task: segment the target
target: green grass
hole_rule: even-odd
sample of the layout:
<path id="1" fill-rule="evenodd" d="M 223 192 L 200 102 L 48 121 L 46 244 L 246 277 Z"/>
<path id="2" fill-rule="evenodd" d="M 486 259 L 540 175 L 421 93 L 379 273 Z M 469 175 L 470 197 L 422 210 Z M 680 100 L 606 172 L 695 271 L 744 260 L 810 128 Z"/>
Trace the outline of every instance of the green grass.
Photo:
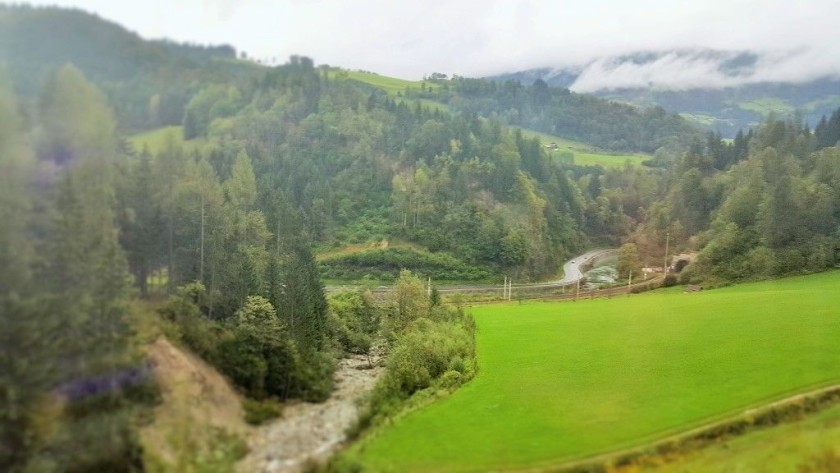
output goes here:
<path id="1" fill-rule="evenodd" d="M 737 104 L 738 107 L 744 110 L 754 112 L 759 114 L 765 116 L 771 113 L 784 114 L 789 113 L 794 111 L 794 107 L 786 101 L 775 97 L 767 97 L 747 102 L 742 102 Z"/>
<path id="2" fill-rule="evenodd" d="M 548 466 L 639 445 L 704 424 L 794 393 L 840 380 L 840 271 L 805 277 L 745 285 L 686 295 L 677 288 L 634 296 L 591 301 L 497 305 L 476 308 L 479 375 L 446 400 L 403 416 L 353 447 L 349 453 L 374 471 L 477 471 Z"/>
<path id="3" fill-rule="evenodd" d="M 395 95 L 398 93 L 404 94 L 407 88 L 412 89 L 420 90 L 425 82 L 427 88 L 435 89 L 439 87 L 439 84 L 427 81 L 413 81 L 380 75 L 375 73 L 367 72 L 332 69 L 330 72 L 331 78 L 343 79 L 349 79 L 368 84 L 378 88 L 386 92 L 390 95 Z"/>
<path id="4" fill-rule="evenodd" d="M 171 126 L 161 128 L 132 136 L 128 138 L 129 143 L 139 152 L 148 149 L 153 155 L 158 153 L 165 149 L 170 141 L 176 145 L 184 148 L 185 152 L 190 153 L 194 151 L 205 152 L 209 151 L 214 145 L 205 139 L 183 140 L 183 126 Z"/>
<path id="5" fill-rule="evenodd" d="M 693 472 L 720 473 L 738 472 L 745 473 L 763 473 L 770 470 L 795 472 L 801 465 L 808 465 L 827 451 L 834 449 L 840 456 L 840 406 L 835 406 L 801 420 L 750 433 L 698 451 L 676 461 L 656 467 L 647 467 L 641 471 L 668 473 L 689 473 Z"/>
<path id="6" fill-rule="evenodd" d="M 395 97 L 399 94 L 404 95 L 407 89 L 411 89 L 416 92 L 421 91 L 424 85 L 428 89 L 436 89 L 440 87 L 440 84 L 428 81 L 413 81 L 380 75 L 372 72 L 350 71 L 338 69 L 330 69 L 330 77 L 333 79 L 339 79 L 352 80 L 373 86 L 384 91 L 390 96 Z M 411 107 L 415 106 L 418 102 L 425 108 L 448 113 L 449 109 L 447 105 L 430 99 L 406 99 L 401 97 L 396 99 L 397 103 L 405 102 Z"/>
<path id="7" fill-rule="evenodd" d="M 606 168 L 611 167 L 623 167 L 628 160 L 633 165 L 640 165 L 644 160 L 651 159 L 651 155 L 642 153 L 631 154 L 623 153 L 615 153 L 601 150 L 590 145 L 584 143 L 522 128 L 523 135 L 527 138 L 538 138 L 543 145 L 551 143 L 555 143 L 560 147 L 556 150 L 548 150 L 552 156 L 559 156 L 564 151 L 569 151 L 574 154 L 574 164 L 583 166 L 594 165 L 601 166 Z"/>

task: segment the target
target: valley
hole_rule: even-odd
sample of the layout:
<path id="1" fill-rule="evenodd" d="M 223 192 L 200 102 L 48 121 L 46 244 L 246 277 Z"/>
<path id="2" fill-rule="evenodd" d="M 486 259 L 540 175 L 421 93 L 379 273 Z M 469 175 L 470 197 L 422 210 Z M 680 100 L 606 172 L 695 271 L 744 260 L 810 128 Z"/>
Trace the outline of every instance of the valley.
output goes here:
<path id="1" fill-rule="evenodd" d="M 0 468 L 11 473 L 251 473 L 562 471 L 576 473 L 730 471 L 825 473 L 839 469 L 840 335 L 840 97 L 833 9 L 822 0 L 807 8 L 741 4 L 703 2 L 675 10 L 646 2 L 603 6 L 581 2 L 463 2 L 439 4 L 316 2 L 173 2 L 143 4 L 61 0 L 63 7 L 0 3 Z M 718 48 L 734 31 L 747 33 Z"/>

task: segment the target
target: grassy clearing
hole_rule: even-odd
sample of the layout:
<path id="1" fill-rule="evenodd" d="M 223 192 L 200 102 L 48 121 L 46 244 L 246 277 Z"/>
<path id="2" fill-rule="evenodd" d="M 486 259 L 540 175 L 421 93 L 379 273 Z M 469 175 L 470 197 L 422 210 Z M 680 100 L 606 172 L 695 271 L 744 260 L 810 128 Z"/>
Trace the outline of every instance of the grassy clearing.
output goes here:
<path id="1" fill-rule="evenodd" d="M 840 313 L 835 309 L 840 301 L 840 272 L 732 287 L 688 295 L 677 288 L 636 296 L 580 302 L 507 304 L 474 308 L 478 329 L 478 376 L 446 400 L 411 413 L 357 445 L 348 453 L 374 471 L 477 471 L 548 466 L 634 446 L 707 423 L 787 395 L 840 380 Z"/>
<path id="2" fill-rule="evenodd" d="M 421 90 L 424 84 L 429 89 L 435 89 L 439 87 L 439 84 L 426 81 L 413 81 L 380 75 L 375 73 L 367 72 L 332 69 L 330 72 L 332 78 L 353 80 L 371 85 L 380 89 L 386 92 L 390 95 L 395 95 L 398 93 L 404 94 L 407 89 L 412 89 Z"/>
<path id="3" fill-rule="evenodd" d="M 420 245 L 402 240 L 381 240 L 383 241 L 354 244 L 350 244 L 337 248 L 323 248 L 316 252 L 316 260 L 319 261 L 353 254 L 360 253 L 374 249 L 402 248 L 409 249 L 420 252 L 428 252 L 428 250 Z"/>
<path id="4" fill-rule="evenodd" d="M 395 97 L 399 94 L 404 95 L 408 89 L 418 92 L 422 90 L 424 86 L 430 90 L 439 88 L 440 84 L 428 81 L 413 81 L 380 75 L 372 72 L 350 71 L 338 69 L 330 69 L 330 78 L 335 79 L 339 79 L 352 80 L 373 86 L 384 91 L 390 96 Z M 448 113 L 449 109 L 447 105 L 430 99 L 406 99 L 401 97 L 396 99 L 397 103 L 405 102 L 412 107 L 419 103 L 426 109 L 437 110 L 441 112 Z"/>
<path id="5" fill-rule="evenodd" d="M 840 456 L 840 406 L 835 406 L 800 420 L 744 435 L 696 452 L 674 462 L 658 466 L 651 466 L 640 470 L 647 472 L 674 473 L 686 473 L 702 471 L 708 473 L 725 473 L 737 471 L 743 473 L 762 473 L 770 470 L 792 472 L 803 466 L 811 463 L 833 449 Z"/>
<path id="6" fill-rule="evenodd" d="M 583 166 L 594 165 L 605 167 L 623 167 L 628 160 L 633 165 L 640 165 L 644 161 L 652 157 L 648 154 L 640 153 L 632 154 L 607 152 L 581 142 L 570 140 L 555 136 L 522 128 L 523 136 L 530 138 L 538 138 L 543 145 L 550 143 L 556 143 L 559 147 L 557 150 L 549 151 L 552 155 L 558 157 L 564 151 L 568 151 L 574 153 L 574 164 Z"/>
<path id="7" fill-rule="evenodd" d="M 176 146 L 183 147 L 188 154 L 197 151 L 204 153 L 210 150 L 214 145 L 207 140 L 203 139 L 183 140 L 183 126 L 170 126 L 161 128 L 129 137 L 128 141 L 138 152 L 147 149 L 154 155 L 162 151 L 167 147 L 168 143 L 174 143 Z"/>
<path id="8" fill-rule="evenodd" d="M 794 107 L 787 101 L 773 97 L 767 97 L 751 101 L 738 103 L 737 106 L 743 110 L 755 112 L 763 116 L 765 116 L 771 113 L 784 114 L 789 113 L 794 111 Z"/>

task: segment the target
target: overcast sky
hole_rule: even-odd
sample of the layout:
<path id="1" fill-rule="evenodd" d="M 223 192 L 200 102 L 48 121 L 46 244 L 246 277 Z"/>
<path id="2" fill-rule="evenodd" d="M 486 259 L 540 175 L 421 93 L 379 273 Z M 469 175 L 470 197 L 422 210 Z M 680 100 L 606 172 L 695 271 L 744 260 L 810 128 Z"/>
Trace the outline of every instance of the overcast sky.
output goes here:
<path id="1" fill-rule="evenodd" d="M 316 63 L 368 70 L 413 80 L 433 72 L 479 76 L 530 68 L 589 64 L 595 59 L 642 50 L 707 47 L 724 50 L 750 50 L 769 53 L 753 74 L 736 79 L 718 76 L 707 59 L 671 57 L 643 67 L 615 68 L 607 61 L 592 63 L 574 89 L 587 90 L 638 82 L 646 83 L 720 85 L 726 82 L 771 79 L 798 81 L 840 72 L 840 0 L 810 0 L 804 3 L 787 0 L 696 0 L 689 2 L 657 0 L 558 0 L 552 1 L 450 0 L 34 0 L 36 4 L 75 6 L 117 22 L 147 38 L 168 38 L 186 42 L 230 44 L 254 57 L 284 59 L 293 53 L 312 57 Z"/>

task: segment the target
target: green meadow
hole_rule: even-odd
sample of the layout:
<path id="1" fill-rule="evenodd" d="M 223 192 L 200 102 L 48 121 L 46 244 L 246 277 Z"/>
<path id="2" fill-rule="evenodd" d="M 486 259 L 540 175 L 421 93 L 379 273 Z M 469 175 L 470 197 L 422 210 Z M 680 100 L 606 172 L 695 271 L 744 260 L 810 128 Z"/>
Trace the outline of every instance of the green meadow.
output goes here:
<path id="1" fill-rule="evenodd" d="M 766 97 L 750 101 L 737 103 L 737 106 L 743 110 L 751 111 L 763 115 L 767 115 L 771 113 L 781 114 L 793 112 L 794 108 L 788 101 L 773 97 Z"/>
<path id="2" fill-rule="evenodd" d="M 733 438 L 683 456 L 663 465 L 642 468 L 643 472 L 670 473 L 690 473 L 694 472 L 713 473 L 764 473 L 768 471 L 807 472 L 806 467 L 810 466 L 824 458 L 827 452 L 834 452 L 836 461 L 840 461 L 840 404 L 798 420 Z M 809 471 L 837 471 L 826 468 Z"/>
<path id="3" fill-rule="evenodd" d="M 840 272 L 835 272 L 687 294 L 676 288 L 627 297 L 575 302 L 548 302 L 484 306 L 472 309 L 477 325 L 479 375 L 448 398 L 397 418 L 392 424 L 378 428 L 346 453 L 373 471 L 479 471 L 546 467 L 640 445 L 800 392 L 840 381 Z"/>
<path id="4" fill-rule="evenodd" d="M 335 69 L 330 69 L 330 77 L 340 79 L 349 79 L 368 84 L 384 91 L 391 95 L 395 95 L 398 93 L 405 93 L 406 89 L 415 89 L 420 90 L 425 83 L 426 88 L 434 89 L 438 88 L 439 84 L 428 81 L 413 81 L 392 77 L 385 76 L 370 72 L 354 71 Z"/>
<path id="5" fill-rule="evenodd" d="M 574 156 L 574 164 L 585 166 L 591 165 L 600 166 L 607 168 L 612 167 L 623 167 L 628 160 L 633 165 L 640 165 L 644 160 L 651 159 L 650 155 L 642 153 L 631 154 L 625 153 L 616 153 L 600 150 L 584 143 L 555 136 L 523 128 L 521 129 L 524 136 L 528 138 L 538 138 L 544 146 L 552 142 L 558 145 L 558 150 L 549 150 L 550 155 L 559 159 L 559 155 L 564 151 L 571 152 Z"/>
<path id="6" fill-rule="evenodd" d="M 430 81 L 413 81 L 380 75 L 375 73 L 358 71 L 352 71 L 337 69 L 330 69 L 330 78 L 337 79 L 352 80 L 370 85 L 386 92 L 389 96 L 396 97 L 405 94 L 407 89 L 413 89 L 419 92 L 424 86 L 429 89 L 438 89 L 440 85 Z M 443 112 L 448 112 L 448 105 L 429 99 L 406 99 L 402 97 L 394 99 L 398 102 L 406 101 L 409 106 L 415 106 L 418 102 L 423 107 L 432 110 L 437 110 Z"/>
<path id="7" fill-rule="evenodd" d="M 157 129 L 132 136 L 128 138 L 129 143 L 138 151 L 148 150 L 152 154 L 159 153 L 171 144 L 181 148 L 190 153 L 194 151 L 205 152 L 209 151 L 213 146 L 211 142 L 205 139 L 183 140 L 183 126 L 171 126 Z"/>

